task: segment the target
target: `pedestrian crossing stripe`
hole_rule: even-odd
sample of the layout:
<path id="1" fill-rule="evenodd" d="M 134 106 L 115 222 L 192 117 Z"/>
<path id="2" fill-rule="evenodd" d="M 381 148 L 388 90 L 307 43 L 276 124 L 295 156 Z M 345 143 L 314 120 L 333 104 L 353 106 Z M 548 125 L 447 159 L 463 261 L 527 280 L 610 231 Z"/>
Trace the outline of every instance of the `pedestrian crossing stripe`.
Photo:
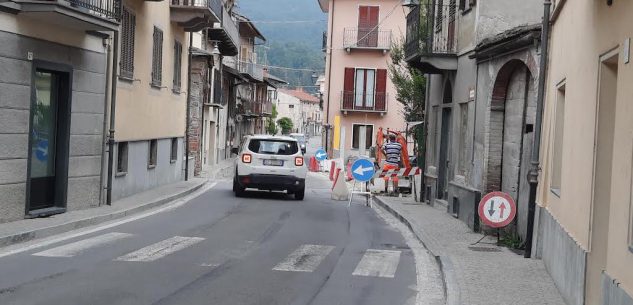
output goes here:
<path id="1" fill-rule="evenodd" d="M 333 246 L 305 244 L 299 247 L 293 252 L 283 261 L 274 267 L 273 270 L 280 271 L 311 272 L 313 272 L 325 258 L 335 247 Z"/>
<path id="2" fill-rule="evenodd" d="M 82 252 L 88 249 L 113 243 L 116 241 L 133 236 L 132 234 L 113 232 L 90 238 L 67 244 L 53 248 L 33 254 L 34 256 L 51 257 L 73 257 Z"/>
<path id="3" fill-rule="evenodd" d="M 400 259 L 401 251 L 368 249 L 352 274 L 356 276 L 370 276 L 377 277 L 394 278 Z"/>
<path id="4" fill-rule="evenodd" d="M 157 260 L 173 253 L 184 249 L 204 240 L 204 238 L 194 237 L 184 237 L 177 236 L 170 238 L 119 257 L 115 260 L 119 261 L 140 262 L 148 262 Z"/>

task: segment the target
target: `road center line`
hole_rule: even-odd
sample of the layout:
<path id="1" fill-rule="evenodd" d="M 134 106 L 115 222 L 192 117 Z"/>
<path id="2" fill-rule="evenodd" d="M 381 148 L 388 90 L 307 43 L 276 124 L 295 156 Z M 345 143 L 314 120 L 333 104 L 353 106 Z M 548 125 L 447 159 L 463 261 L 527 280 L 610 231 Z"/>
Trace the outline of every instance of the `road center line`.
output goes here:
<path id="1" fill-rule="evenodd" d="M 394 278 L 400 259 L 401 251 L 387 250 L 380 250 L 368 249 L 352 274 L 356 276 L 368 276 L 379 277 Z"/>
<path id="2" fill-rule="evenodd" d="M 327 255 L 335 248 L 334 246 L 318 245 L 311 245 L 307 244 L 301 246 L 293 252 L 283 261 L 273 268 L 273 270 L 280 271 L 310 272 L 313 272 L 320 264 Z"/>
<path id="3" fill-rule="evenodd" d="M 177 236 L 170 238 L 154 244 L 122 256 L 116 259 L 118 261 L 124 261 L 143 262 L 154 261 L 173 253 L 184 249 L 197 243 L 201 242 L 205 238 L 193 237 L 184 237 Z"/>
<path id="4" fill-rule="evenodd" d="M 133 236 L 132 234 L 124 233 L 112 232 L 109 233 L 82 240 L 72 243 L 60 246 L 40 252 L 33 254 L 34 256 L 53 257 L 72 257 L 90 248 L 104 245 L 109 244 L 121 239 L 126 238 Z"/>

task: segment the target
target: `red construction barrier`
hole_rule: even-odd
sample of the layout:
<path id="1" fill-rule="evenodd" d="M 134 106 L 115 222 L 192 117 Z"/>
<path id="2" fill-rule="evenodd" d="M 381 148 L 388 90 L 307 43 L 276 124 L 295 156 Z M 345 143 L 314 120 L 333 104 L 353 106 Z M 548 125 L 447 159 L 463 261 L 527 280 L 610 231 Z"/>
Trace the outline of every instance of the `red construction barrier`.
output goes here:
<path id="1" fill-rule="evenodd" d="M 333 182 L 334 182 L 332 186 L 332 190 L 333 190 L 336 184 L 336 183 L 338 180 L 339 175 L 341 170 L 340 168 L 336 168 L 335 172 L 336 170 L 335 176 Z"/>
<path id="2" fill-rule="evenodd" d="M 331 165 L 329 176 L 329 178 L 332 182 L 334 180 L 335 168 L 335 161 L 334 163 L 332 160 Z"/>
<path id="3" fill-rule="evenodd" d="M 351 166 L 352 164 L 350 160 L 346 166 L 346 175 L 347 181 L 351 181 L 353 178 L 351 168 Z"/>

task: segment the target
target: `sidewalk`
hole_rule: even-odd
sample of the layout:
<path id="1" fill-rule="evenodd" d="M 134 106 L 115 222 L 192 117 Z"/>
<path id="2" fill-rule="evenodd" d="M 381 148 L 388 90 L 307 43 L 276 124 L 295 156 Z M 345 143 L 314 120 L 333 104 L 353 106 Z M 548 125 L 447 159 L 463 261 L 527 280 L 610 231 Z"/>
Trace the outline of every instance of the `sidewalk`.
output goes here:
<path id="1" fill-rule="evenodd" d="M 224 180 L 232 178 L 233 174 L 235 157 L 233 157 L 221 161 L 217 164 L 203 168 L 199 176 L 203 178 L 208 178 L 212 180 Z"/>
<path id="2" fill-rule="evenodd" d="M 463 305 L 518 305 L 565 304 L 541 260 L 526 259 L 504 247 L 495 246 L 496 238 L 486 237 L 480 244 L 472 245 L 482 238 L 482 234 L 472 232 L 466 224 L 446 213 L 445 209 L 438 208 L 414 202 L 411 197 L 376 197 L 375 202 L 393 214 L 409 227 L 416 236 L 439 261 L 445 281 L 447 296 L 447 304 Z"/>
<path id="3" fill-rule="evenodd" d="M 27 219 L 0 224 L 0 248 L 19 243 L 42 238 L 102 223 L 137 213 L 160 206 L 187 195 L 201 188 L 209 180 L 202 178 L 194 178 L 187 181 L 183 181 L 163 186 L 113 202 L 111 206 L 104 206 L 68 212 L 44 218 Z"/>

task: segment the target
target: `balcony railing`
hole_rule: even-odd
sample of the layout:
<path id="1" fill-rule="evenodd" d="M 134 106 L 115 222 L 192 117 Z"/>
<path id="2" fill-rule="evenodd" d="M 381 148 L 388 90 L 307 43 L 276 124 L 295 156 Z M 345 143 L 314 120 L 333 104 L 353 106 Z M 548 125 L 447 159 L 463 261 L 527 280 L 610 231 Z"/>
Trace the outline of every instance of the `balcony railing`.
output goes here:
<path id="1" fill-rule="evenodd" d="M 239 64 L 239 69 L 240 73 L 249 75 L 252 78 L 259 81 L 263 81 L 263 68 L 260 66 L 251 62 L 240 61 Z"/>
<path id="2" fill-rule="evenodd" d="M 373 49 L 385 51 L 391 49 L 392 35 L 391 30 L 381 30 L 377 28 L 344 28 L 344 48 L 349 49 Z"/>
<path id="3" fill-rule="evenodd" d="M 449 0 L 429 0 L 425 3 L 422 3 L 411 10 L 407 17 L 407 34 L 405 48 L 405 53 L 406 57 L 410 57 L 419 54 L 427 55 L 436 54 L 452 55 L 456 54 L 456 19 L 457 7 L 454 3 L 446 5 L 442 3 Z"/>
<path id="4" fill-rule="evenodd" d="M 181 26 L 185 27 L 185 31 L 198 31 L 206 27 L 212 27 L 214 23 L 220 21 L 223 8 L 222 0 L 170 0 L 171 17 L 172 21 L 178 22 Z"/>
<path id="5" fill-rule="evenodd" d="M 371 94 L 363 93 L 357 93 L 353 91 L 343 91 L 341 94 L 341 111 L 378 112 L 386 112 L 387 110 L 388 94 L 380 92 Z"/>
<path id="6" fill-rule="evenodd" d="M 262 114 L 265 115 L 271 115 L 273 106 L 272 102 L 269 98 L 262 103 Z"/>
<path id="7" fill-rule="evenodd" d="M 82 11 L 84 10 L 88 12 L 93 15 L 103 18 L 119 22 L 120 20 L 121 0 L 69 0 L 70 5 L 77 8 Z"/>
<path id="8" fill-rule="evenodd" d="M 239 48 L 240 43 L 239 32 L 236 24 L 232 19 L 229 12 L 225 9 L 223 7 L 222 12 L 222 27 L 226 33 L 227 33 L 231 40 L 232 40 L 233 44 Z"/>

